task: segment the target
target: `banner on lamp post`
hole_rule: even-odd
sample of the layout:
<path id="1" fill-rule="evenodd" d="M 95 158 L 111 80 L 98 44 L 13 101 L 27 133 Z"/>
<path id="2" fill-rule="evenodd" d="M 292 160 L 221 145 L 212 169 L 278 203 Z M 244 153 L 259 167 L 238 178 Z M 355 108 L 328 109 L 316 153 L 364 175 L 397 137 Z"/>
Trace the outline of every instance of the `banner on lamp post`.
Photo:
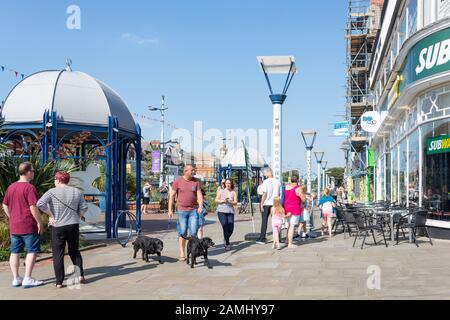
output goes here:
<path id="1" fill-rule="evenodd" d="M 161 152 L 157 150 L 152 152 L 152 173 L 157 174 L 161 173 Z"/>

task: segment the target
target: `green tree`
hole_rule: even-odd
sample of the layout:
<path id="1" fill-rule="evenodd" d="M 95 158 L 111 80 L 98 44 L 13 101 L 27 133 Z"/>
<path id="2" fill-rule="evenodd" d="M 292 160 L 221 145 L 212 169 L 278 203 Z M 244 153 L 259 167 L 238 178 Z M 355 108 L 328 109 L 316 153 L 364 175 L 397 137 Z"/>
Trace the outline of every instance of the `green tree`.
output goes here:
<path id="1" fill-rule="evenodd" d="M 344 179 L 345 168 L 339 167 L 335 167 L 337 168 L 331 168 L 327 170 L 327 173 L 329 176 L 334 178 L 337 186 L 343 185 Z"/>
<path id="2" fill-rule="evenodd" d="M 283 182 L 287 183 L 289 180 L 289 179 L 292 175 L 296 175 L 300 180 L 300 174 L 298 170 L 292 170 L 284 172 L 282 176 Z"/>

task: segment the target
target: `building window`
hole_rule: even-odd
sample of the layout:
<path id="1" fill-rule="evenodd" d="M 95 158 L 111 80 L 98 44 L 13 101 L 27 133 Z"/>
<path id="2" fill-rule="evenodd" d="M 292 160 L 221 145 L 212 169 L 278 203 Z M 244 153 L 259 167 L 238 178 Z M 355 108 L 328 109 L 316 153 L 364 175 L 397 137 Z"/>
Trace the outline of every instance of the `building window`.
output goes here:
<path id="1" fill-rule="evenodd" d="M 386 188 L 385 193 L 386 197 L 385 201 L 391 201 L 391 167 L 392 169 L 391 162 L 391 154 L 390 152 L 386 152 L 385 157 L 385 164 L 386 168 L 385 175 L 385 182 Z M 386 139 L 386 143 L 385 150 L 389 150 L 390 147 L 390 143 L 389 139 Z"/>
<path id="2" fill-rule="evenodd" d="M 450 1 L 448 0 L 438 0 L 437 3 L 437 20 L 443 19 L 449 17 L 450 15 Z"/>
<path id="3" fill-rule="evenodd" d="M 402 19 L 401 22 L 399 31 L 398 35 L 399 43 L 399 49 L 400 49 L 406 40 L 407 36 L 407 15 L 405 14 Z"/>
<path id="4" fill-rule="evenodd" d="M 419 161 L 419 131 L 415 130 L 413 134 L 409 138 L 408 164 L 408 172 L 409 170 L 408 179 L 409 177 L 408 189 L 409 205 L 419 206 L 419 172 L 420 168 Z"/>
<path id="5" fill-rule="evenodd" d="M 426 124 L 422 127 L 423 137 L 423 149 L 422 151 L 424 156 L 423 179 L 423 192 L 424 196 L 423 203 L 425 207 L 434 211 L 433 218 L 438 219 L 448 219 L 450 211 L 450 199 L 449 195 L 450 185 L 450 152 L 428 152 L 428 144 L 432 138 L 439 137 L 448 137 L 450 134 L 450 123 L 449 119 L 446 119 Z"/>
<path id="6" fill-rule="evenodd" d="M 420 114 L 422 121 L 431 120 L 440 117 L 446 116 L 450 116 L 450 86 L 433 90 L 424 95 L 419 98 Z"/>
<path id="7" fill-rule="evenodd" d="M 391 149 L 391 200 L 393 203 L 397 203 L 398 199 L 398 149 L 395 145 L 395 147 Z"/>
<path id="8" fill-rule="evenodd" d="M 436 13 L 436 0 L 423 0 L 423 16 L 424 14 L 423 21 L 423 25 L 424 27 L 434 22 L 435 21 Z"/>
<path id="9" fill-rule="evenodd" d="M 408 158 L 407 147 L 407 141 L 405 138 L 402 143 L 400 145 L 400 159 L 399 172 L 400 200 L 402 204 L 406 204 L 407 202 L 407 186 L 406 188 L 407 182 L 406 178 L 407 174 L 407 162 Z"/>
<path id="10" fill-rule="evenodd" d="M 408 37 L 411 37 L 417 30 L 417 0 L 409 0 L 408 7 Z"/>

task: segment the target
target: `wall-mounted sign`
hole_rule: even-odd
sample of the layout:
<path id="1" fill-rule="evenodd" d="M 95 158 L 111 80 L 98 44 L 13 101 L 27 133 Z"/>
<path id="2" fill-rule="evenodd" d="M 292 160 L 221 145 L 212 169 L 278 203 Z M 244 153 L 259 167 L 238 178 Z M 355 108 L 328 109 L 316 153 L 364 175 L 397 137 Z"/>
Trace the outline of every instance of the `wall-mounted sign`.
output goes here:
<path id="1" fill-rule="evenodd" d="M 373 111 L 371 112 L 367 112 L 361 116 L 361 126 L 364 131 L 371 133 L 376 133 L 380 127 L 381 125 L 381 115 L 377 112 Z"/>
<path id="2" fill-rule="evenodd" d="M 430 138 L 427 141 L 427 154 L 430 155 L 446 153 L 450 153 L 450 135 L 446 135 L 448 136 L 442 136 Z"/>
<path id="3" fill-rule="evenodd" d="M 450 28 L 447 28 L 434 33 L 418 42 L 409 52 L 406 61 L 404 69 L 402 71 L 403 80 L 400 85 L 400 89 L 403 90 L 407 85 L 427 77 L 446 71 L 450 71 Z"/>
<path id="4" fill-rule="evenodd" d="M 350 133 L 349 127 L 350 128 L 349 122 L 345 121 L 346 122 L 339 122 L 334 124 L 334 136 L 348 136 Z"/>

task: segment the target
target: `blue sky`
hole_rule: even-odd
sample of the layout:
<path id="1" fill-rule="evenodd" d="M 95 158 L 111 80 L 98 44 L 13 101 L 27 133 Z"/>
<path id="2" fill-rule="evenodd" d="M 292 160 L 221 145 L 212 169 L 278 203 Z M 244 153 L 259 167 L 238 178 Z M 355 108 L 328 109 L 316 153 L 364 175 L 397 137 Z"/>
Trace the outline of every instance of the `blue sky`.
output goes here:
<path id="1" fill-rule="evenodd" d="M 333 115 L 344 113 L 345 75 L 345 44 L 344 33 L 347 4 L 346 0 L 255 0 L 131 1 L 43 0 L 39 1 L 7 0 L 1 2 L 0 37 L 1 43 L 0 64 L 27 74 L 46 69 L 63 68 L 67 56 L 73 60 L 73 69 L 85 72 L 103 81 L 119 92 L 135 113 L 150 115 L 145 106 L 159 104 L 162 94 L 166 95 L 168 107 L 167 120 L 175 126 L 192 130 L 194 121 L 203 120 L 203 129 L 216 128 L 221 130 L 243 128 L 270 129 L 272 124 L 272 109 L 266 84 L 256 62 L 256 55 L 295 55 L 300 72 L 293 81 L 284 110 L 284 153 L 285 167 L 305 168 L 305 152 L 299 129 L 316 129 L 319 133 L 317 148 L 326 151 L 326 157 L 333 166 L 344 165 L 343 152 L 339 150 L 341 139 L 332 137 L 332 122 L 340 120 Z M 81 30 L 66 29 L 67 7 L 76 3 L 81 9 Z M 10 73 L 0 73 L 0 98 L 4 98 L 17 81 Z M 144 120 L 142 126 L 145 139 L 159 139 L 159 123 Z"/>

